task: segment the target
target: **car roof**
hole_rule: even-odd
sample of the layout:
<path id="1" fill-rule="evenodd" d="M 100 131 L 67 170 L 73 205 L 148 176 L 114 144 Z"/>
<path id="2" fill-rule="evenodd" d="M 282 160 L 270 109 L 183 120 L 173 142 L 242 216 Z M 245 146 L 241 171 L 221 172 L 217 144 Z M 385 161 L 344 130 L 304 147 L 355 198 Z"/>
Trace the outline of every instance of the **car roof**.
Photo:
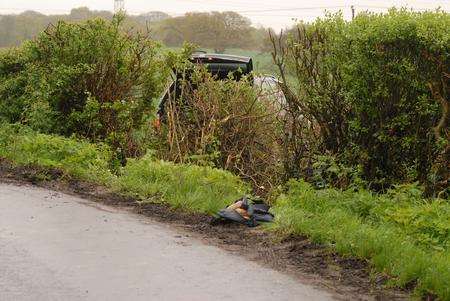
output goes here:
<path id="1" fill-rule="evenodd" d="M 221 54 L 201 53 L 193 53 L 195 54 L 191 55 L 191 60 L 215 60 L 224 61 L 235 62 L 250 63 L 252 59 L 249 57 L 240 56 L 225 54 Z"/>

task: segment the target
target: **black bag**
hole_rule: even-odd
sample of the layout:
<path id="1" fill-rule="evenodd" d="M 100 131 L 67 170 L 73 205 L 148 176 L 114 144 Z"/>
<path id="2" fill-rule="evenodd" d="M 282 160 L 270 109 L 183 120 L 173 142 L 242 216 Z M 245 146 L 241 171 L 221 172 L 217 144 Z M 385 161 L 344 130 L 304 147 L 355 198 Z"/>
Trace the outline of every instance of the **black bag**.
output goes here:
<path id="1" fill-rule="evenodd" d="M 232 221 L 240 223 L 245 224 L 250 227 L 254 227 L 258 225 L 258 222 L 272 222 L 274 218 L 273 214 L 269 212 L 270 207 L 262 202 L 255 203 L 248 199 L 249 198 L 244 197 L 244 198 L 237 200 L 231 205 L 223 209 L 218 212 L 219 219 Z"/>

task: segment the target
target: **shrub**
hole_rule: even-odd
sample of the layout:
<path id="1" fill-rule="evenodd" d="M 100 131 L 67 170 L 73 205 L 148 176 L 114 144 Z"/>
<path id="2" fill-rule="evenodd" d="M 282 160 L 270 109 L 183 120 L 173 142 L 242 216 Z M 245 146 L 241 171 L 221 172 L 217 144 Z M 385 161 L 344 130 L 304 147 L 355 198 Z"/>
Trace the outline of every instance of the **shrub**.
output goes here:
<path id="1" fill-rule="evenodd" d="M 238 82 L 232 79 L 224 80 L 217 80 L 203 69 L 198 69 L 190 75 L 189 81 L 183 79 L 179 82 L 181 94 L 178 98 L 172 97 L 166 105 L 167 125 L 162 131 L 160 157 L 177 162 L 192 162 L 198 164 L 208 164 L 231 171 L 251 183 L 257 192 L 265 193 L 279 182 L 280 173 L 278 137 L 281 133 L 278 127 L 276 109 L 270 102 L 264 101 L 259 97 L 257 90 L 252 87 L 248 79 L 243 79 Z"/>
<path id="2" fill-rule="evenodd" d="M 362 167 L 363 176 L 370 184 L 372 188 L 384 190 L 397 183 L 420 181 L 437 192 L 448 187 L 448 155 L 449 151 L 448 108 L 448 96 L 449 42 L 450 15 L 441 11 L 417 13 L 405 10 L 391 10 L 386 14 L 361 14 L 350 22 L 345 22 L 341 15 L 332 15 L 308 25 L 300 24 L 287 40 L 273 37 L 274 57 L 284 81 L 282 85 L 287 99 L 290 139 L 285 140 L 291 153 L 287 154 L 290 177 L 305 173 L 300 167 L 305 154 L 311 157 L 310 150 L 321 155 L 325 152 L 337 157 L 343 164 Z M 297 141 L 305 138 L 311 141 L 299 145 Z"/>
<path id="3" fill-rule="evenodd" d="M 97 19 L 78 24 L 62 22 L 50 26 L 34 40 L 26 43 L 22 48 L 0 56 L 0 116 L 8 122 L 21 122 L 43 132 L 60 134 L 68 136 L 75 134 L 96 141 L 107 141 L 114 149 L 119 148 L 123 154 L 129 156 L 141 152 L 134 136 L 135 130 L 143 126 L 146 121 L 146 117 L 152 110 L 152 99 L 160 93 L 166 75 L 164 66 L 158 52 L 159 46 L 145 35 L 126 33 L 120 28 L 124 18 L 118 14 L 112 21 Z"/>
<path id="4" fill-rule="evenodd" d="M 8 122 L 18 120 L 25 108 L 26 98 L 22 97 L 26 87 L 26 81 L 25 76 L 20 76 L 23 72 L 24 68 L 27 63 L 27 59 L 21 50 L 15 49 L 11 49 L 0 52 L 0 122 Z"/>

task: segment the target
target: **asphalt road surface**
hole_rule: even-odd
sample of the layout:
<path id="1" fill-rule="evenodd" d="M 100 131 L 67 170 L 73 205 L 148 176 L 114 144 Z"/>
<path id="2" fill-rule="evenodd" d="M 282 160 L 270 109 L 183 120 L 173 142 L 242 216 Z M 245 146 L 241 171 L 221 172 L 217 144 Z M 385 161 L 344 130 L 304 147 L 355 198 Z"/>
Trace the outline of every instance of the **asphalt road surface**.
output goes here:
<path id="1" fill-rule="evenodd" d="M 0 183 L 0 301 L 34 300 L 189 300 L 332 300 L 332 295 L 302 283 L 295 279 L 214 247 L 169 226 L 119 209 L 100 205 L 87 200 L 39 188 Z"/>

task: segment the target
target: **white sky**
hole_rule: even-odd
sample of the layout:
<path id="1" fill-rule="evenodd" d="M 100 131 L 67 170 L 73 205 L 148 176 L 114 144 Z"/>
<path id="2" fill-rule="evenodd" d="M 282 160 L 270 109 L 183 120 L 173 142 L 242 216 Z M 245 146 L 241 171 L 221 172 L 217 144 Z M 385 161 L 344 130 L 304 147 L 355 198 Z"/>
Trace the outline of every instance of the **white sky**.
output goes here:
<path id="1" fill-rule="evenodd" d="M 368 0 L 260 0 L 141 0 L 125 0 L 125 8 L 129 14 L 137 14 L 153 10 L 163 11 L 175 16 L 191 11 L 217 11 L 234 10 L 250 18 L 255 25 L 259 24 L 279 29 L 293 24 L 293 19 L 298 19 L 309 21 L 323 15 L 326 7 L 330 11 L 342 10 L 347 18 L 351 16 L 350 6 L 354 5 L 357 12 L 363 10 L 368 10 L 377 12 L 386 11 L 388 7 L 394 6 L 399 7 L 404 6 L 418 10 L 440 8 L 450 12 L 450 0 Z M 34 10 L 46 14 L 59 14 L 68 13 L 72 8 L 84 6 L 94 10 L 113 10 L 114 0 L 14 0 L 0 0 L 0 14 L 13 13 L 19 13 L 26 10 Z"/>

